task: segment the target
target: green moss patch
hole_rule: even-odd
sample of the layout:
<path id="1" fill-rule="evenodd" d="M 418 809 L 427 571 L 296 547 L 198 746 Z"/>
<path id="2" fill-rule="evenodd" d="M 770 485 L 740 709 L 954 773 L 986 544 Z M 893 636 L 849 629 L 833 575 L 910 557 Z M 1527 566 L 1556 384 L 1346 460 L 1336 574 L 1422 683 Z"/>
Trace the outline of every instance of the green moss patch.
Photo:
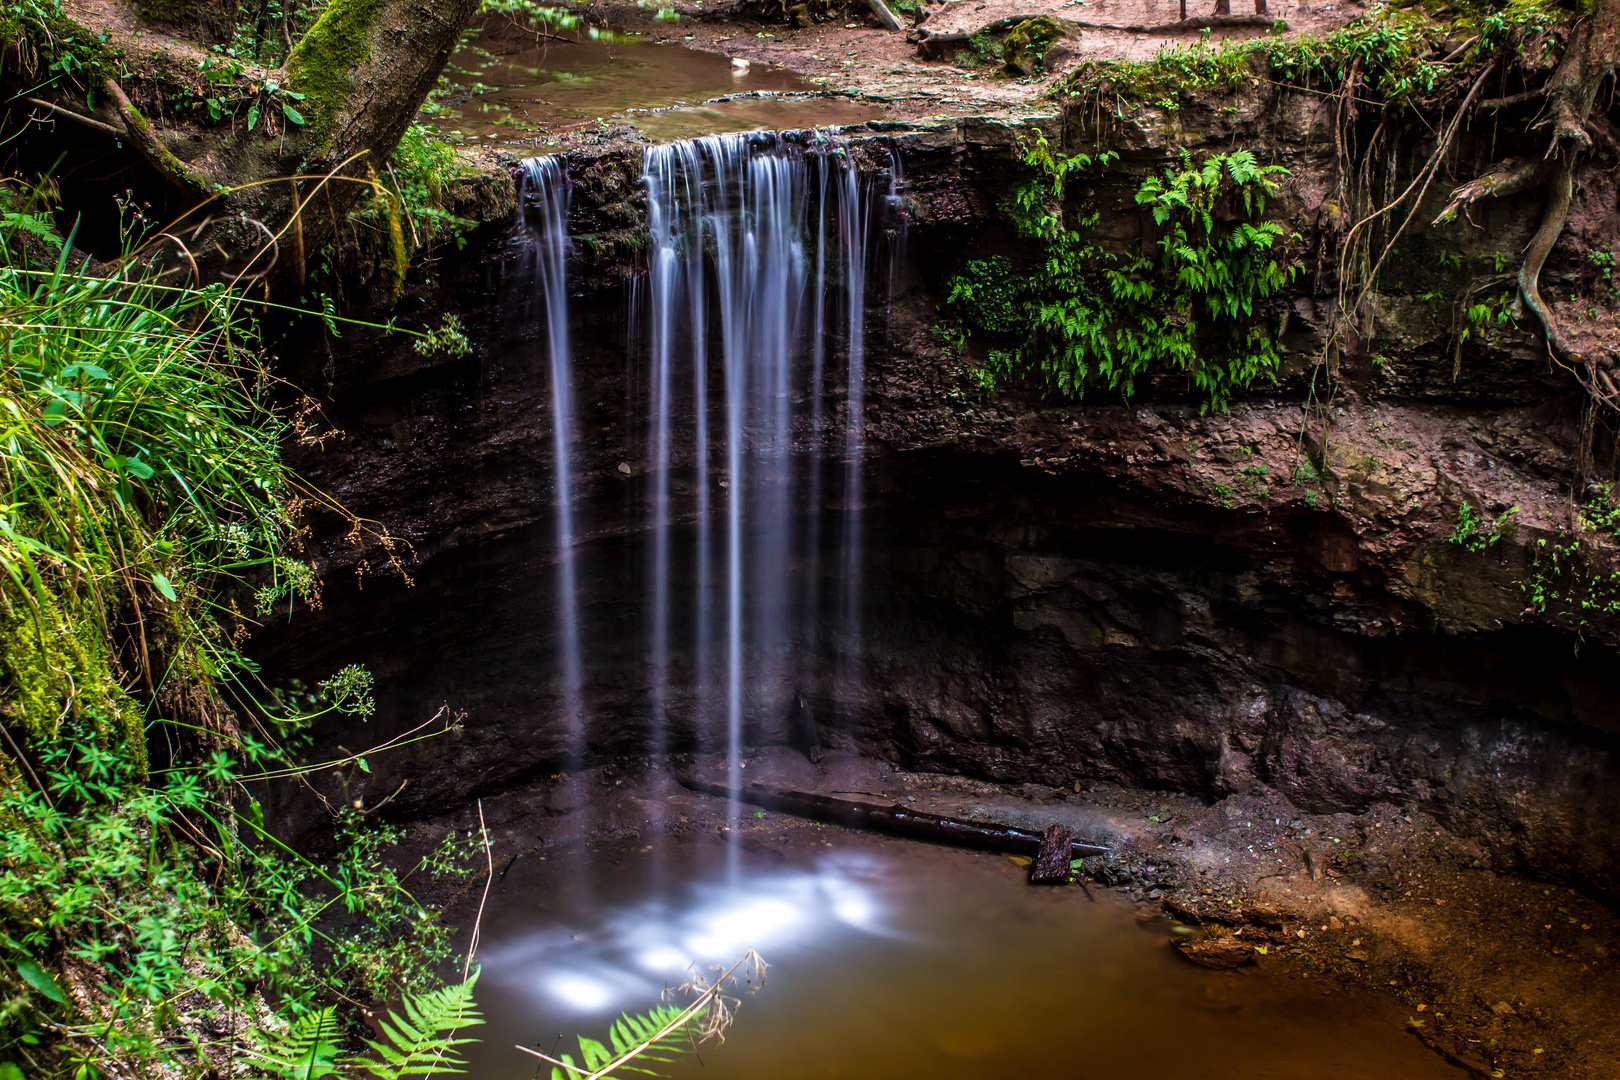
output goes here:
<path id="1" fill-rule="evenodd" d="M 352 71 L 369 58 L 371 30 L 382 7 L 382 0 L 335 0 L 298 43 L 288 60 L 291 87 L 304 95 L 310 114 L 307 130 L 322 144 L 329 138 L 335 118 L 345 105 L 353 91 Z"/>

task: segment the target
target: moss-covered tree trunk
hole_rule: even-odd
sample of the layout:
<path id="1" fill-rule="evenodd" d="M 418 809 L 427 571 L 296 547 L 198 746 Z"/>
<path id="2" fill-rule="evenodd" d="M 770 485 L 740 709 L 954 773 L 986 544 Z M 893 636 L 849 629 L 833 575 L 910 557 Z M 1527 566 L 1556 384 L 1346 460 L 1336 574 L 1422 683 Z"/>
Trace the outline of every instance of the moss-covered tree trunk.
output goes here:
<path id="1" fill-rule="evenodd" d="M 290 86 L 304 97 L 306 121 L 302 135 L 306 175 L 337 169 L 353 181 L 373 174 L 390 156 L 437 79 L 464 30 L 480 6 L 480 0 L 333 0 L 319 19 L 297 43 L 286 65 Z M 329 183 L 321 189 L 322 213 L 306 214 L 301 224 L 305 244 L 310 251 L 325 244 L 349 207 L 368 189 L 355 182 Z"/>
<path id="2" fill-rule="evenodd" d="M 237 64 L 203 46 L 233 37 L 239 0 L 141 0 L 142 20 L 182 36 L 179 48 L 164 35 L 122 33 L 117 10 L 85 2 L 71 20 L 57 13 L 0 19 L 0 39 L 10 37 L 0 75 L 7 125 L 33 140 L 25 155 L 41 163 L 59 158 L 58 147 L 91 161 L 132 160 L 142 167 L 123 166 L 134 200 L 170 226 L 150 254 L 205 281 L 301 281 L 306 260 L 332 240 L 358 199 L 366 197 L 478 8 L 481 0 L 330 0 L 315 23 L 294 44 L 283 68 L 268 70 Z M 90 244 L 90 227 L 80 239 L 104 255 L 117 242 L 115 238 Z M 64 199 L 69 217 L 84 209 Z"/>

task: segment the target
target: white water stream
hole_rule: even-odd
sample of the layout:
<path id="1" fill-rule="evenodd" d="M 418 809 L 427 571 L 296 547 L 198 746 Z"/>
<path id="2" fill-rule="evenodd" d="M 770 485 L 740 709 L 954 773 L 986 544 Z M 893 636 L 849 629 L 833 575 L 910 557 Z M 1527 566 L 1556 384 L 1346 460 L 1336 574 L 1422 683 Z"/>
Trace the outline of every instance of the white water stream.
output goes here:
<path id="1" fill-rule="evenodd" d="M 651 147 L 643 159 L 651 253 L 630 309 L 631 334 L 647 341 L 644 491 L 646 672 L 648 751 L 658 757 L 671 750 L 677 723 L 701 745 L 728 749 L 731 786 L 741 784 L 740 755 L 750 724 L 806 715 L 813 686 L 837 701 L 857 675 L 861 618 L 862 488 L 869 283 L 875 232 L 898 216 L 894 169 L 862 171 L 844 143 L 829 136 L 752 133 L 715 136 Z M 569 478 L 578 466 L 570 432 L 572 381 L 566 282 L 568 192 L 565 169 L 556 157 L 525 163 L 537 281 L 546 299 L 555 439 L 560 701 L 569 724 L 582 724 L 589 744 L 588 659 L 580 657 L 580 611 Z M 823 566 L 821 517 L 830 494 L 824 456 L 842 466 L 836 505 L 841 520 L 836 563 Z M 827 636 L 837 642 L 835 671 L 812 669 L 801 657 L 826 654 Z"/>

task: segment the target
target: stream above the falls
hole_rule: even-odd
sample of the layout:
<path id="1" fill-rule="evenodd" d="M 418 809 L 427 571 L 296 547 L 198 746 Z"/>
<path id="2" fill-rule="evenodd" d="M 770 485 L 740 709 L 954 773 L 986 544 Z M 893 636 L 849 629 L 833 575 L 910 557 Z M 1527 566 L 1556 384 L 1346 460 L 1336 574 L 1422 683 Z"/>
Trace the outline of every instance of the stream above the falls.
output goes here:
<path id="1" fill-rule="evenodd" d="M 1079 1067 L 1109 1075 L 1221 1078 L 1440 1078 L 1460 1075 L 1403 1030 L 1408 1015 L 1395 1004 L 1306 975 L 1266 967 L 1224 973 L 1193 967 L 1167 946 L 1173 924 L 1100 887 L 1032 887 L 1008 859 L 827 829 L 797 828 L 781 835 L 747 833 L 737 846 L 712 832 L 690 832 L 648 845 L 639 840 L 545 848 L 519 856 L 491 892 L 482 920 L 478 1001 L 488 1022 L 472 1052 L 473 1074 L 492 1080 L 527 1080 L 541 1062 L 514 1049 L 516 1042 L 578 1057 L 575 1035 L 604 1039 L 612 1017 L 657 1005 L 661 989 L 682 982 L 690 965 L 728 964 L 753 947 L 771 966 L 761 991 L 744 993 L 723 1045 L 707 1044 L 659 1070 L 675 1078 L 981 1078 L 994 1072 L 1057 1076 Z M 735 879 L 728 870 L 728 847 L 741 850 Z"/>
<path id="2" fill-rule="evenodd" d="M 485 35 L 469 41 L 453 58 L 447 74 L 451 90 L 443 104 L 424 118 L 440 130 L 476 143 L 545 146 L 564 130 L 602 124 L 629 124 L 656 142 L 720 133 L 764 129 L 795 129 L 856 124 L 883 116 L 879 107 L 821 93 L 818 86 L 789 71 L 765 65 L 736 68 L 728 57 L 668 43 L 645 42 L 634 34 L 610 40 L 511 42 Z"/>

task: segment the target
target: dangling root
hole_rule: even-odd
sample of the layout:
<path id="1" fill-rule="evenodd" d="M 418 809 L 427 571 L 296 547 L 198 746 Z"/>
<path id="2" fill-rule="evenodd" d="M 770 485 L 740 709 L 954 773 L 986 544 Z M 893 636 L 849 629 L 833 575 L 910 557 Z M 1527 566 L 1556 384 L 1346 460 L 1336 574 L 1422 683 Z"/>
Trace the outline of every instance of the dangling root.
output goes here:
<path id="1" fill-rule="evenodd" d="M 1539 292 L 1539 276 L 1566 223 L 1572 201 L 1574 165 L 1593 142 L 1586 130 L 1599 89 L 1613 77 L 1620 60 L 1620 0 L 1598 0 L 1594 13 L 1577 22 L 1557 66 L 1543 86 L 1481 104 L 1483 108 L 1504 108 L 1544 98 L 1543 118 L 1535 126 L 1550 129 L 1546 152 L 1540 160 L 1510 159 L 1497 165 L 1489 173 L 1455 189 L 1435 225 L 1451 220 L 1480 198 L 1501 197 L 1546 184 L 1549 196 L 1542 220 L 1527 249 L 1518 274 L 1518 289 L 1524 303 L 1540 321 L 1553 358 L 1571 369 L 1595 399 L 1620 406 L 1620 395 L 1611 372 L 1615 360 L 1604 353 L 1588 359 L 1572 349 Z"/>
<path id="2" fill-rule="evenodd" d="M 1525 303 L 1542 323 L 1549 348 L 1560 359 L 1578 363 L 1581 358 L 1572 353 L 1558 328 L 1556 320 L 1539 295 L 1539 274 L 1564 227 L 1571 203 L 1573 186 L 1573 152 L 1559 152 L 1552 162 L 1548 179 L 1549 201 L 1541 225 L 1528 246 L 1519 274 L 1518 285 Z"/>

